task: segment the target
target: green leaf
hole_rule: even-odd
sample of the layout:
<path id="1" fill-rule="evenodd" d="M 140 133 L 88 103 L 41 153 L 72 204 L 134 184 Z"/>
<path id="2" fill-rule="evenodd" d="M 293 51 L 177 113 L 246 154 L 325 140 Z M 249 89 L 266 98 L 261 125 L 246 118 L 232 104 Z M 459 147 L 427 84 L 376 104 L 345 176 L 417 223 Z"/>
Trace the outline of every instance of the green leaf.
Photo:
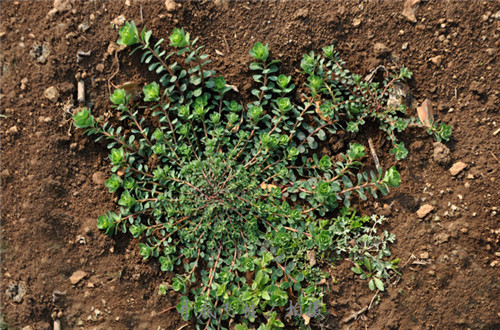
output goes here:
<path id="1" fill-rule="evenodd" d="M 91 114 L 90 110 L 86 108 L 83 108 L 82 110 L 78 112 L 72 117 L 76 128 L 89 128 L 94 126 L 94 118 Z"/>
<path id="2" fill-rule="evenodd" d="M 134 21 L 130 21 L 132 22 L 125 22 L 124 26 L 121 27 L 119 31 L 120 38 L 118 39 L 117 44 L 120 45 L 131 46 L 135 44 L 139 43 L 139 36 L 136 25 L 135 25 Z"/>
<path id="3" fill-rule="evenodd" d="M 110 100 L 113 104 L 118 105 L 125 105 L 127 102 L 127 95 L 125 89 L 116 89 L 113 94 L 110 95 Z"/>
<path id="4" fill-rule="evenodd" d="M 269 55 L 269 51 L 268 44 L 264 45 L 260 42 L 256 42 L 253 47 L 250 51 L 250 55 L 256 59 L 263 61 L 266 61 Z"/>
<path id="5" fill-rule="evenodd" d="M 185 47 L 189 45 L 189 34 L 184 33 L 184 29 L 181 29 L 175 28 L 169 38 L 171 42 L 171 46 L 178 47 L 176 48 L 181 48 Z"/>
<path id="6" fill-rule="evenodd" d="M 158 83 L 154 82 L 152 82 L 152 83 L 143 87 L 144 99 L 145 102 L 152 102 L 159 101 L 159 89 L 160 87 Z"/>
<path id="7" fill-rule="evenodd" d="M 395 166 L 393 166 L 387 171 L 386 172 L 383 179 L 383 182 L 387 183 L 389 186 L 393 187 L 397 187 L 400 185 L 401 179 L 399 172 L 396 170 Z"/>
<path id="8" fill-rule="evenodd" d="M 379 289 L 377 290 L 384 291 L 384 287 L 383 283 L 379 278 L 375 277 L 373 279 L 375 286 Z"/>

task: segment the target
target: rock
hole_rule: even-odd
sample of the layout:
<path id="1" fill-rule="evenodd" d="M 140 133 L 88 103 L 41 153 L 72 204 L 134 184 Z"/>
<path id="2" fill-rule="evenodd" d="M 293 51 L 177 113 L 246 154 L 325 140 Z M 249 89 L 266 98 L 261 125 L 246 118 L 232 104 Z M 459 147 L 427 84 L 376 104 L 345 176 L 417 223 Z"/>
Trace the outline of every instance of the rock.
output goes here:
<path id="1" fill-rule="evenodd" d="M 423 218 L 427 215 L 432 211 L 434 210 L 434 206 L 433 206 L 429 204 L 424 204 L 426 205 L 421 206 L 417 212 L 417 216 L 422 219 Z"/>
<path id="2" fill-rule="evenodd" d="M 9 128 L 8 133 L 13 134 L 17 134 L 19 131 L 17 127 L 18 126 L 13 126 Z"/>
<path id="3" fill-rule="evenodd" d="M 441 65 L 443 57 L 440 55 L 430 58 L 430 61 L 435 65 L 438 67 Z"/>
<path id="4" fill-rule="evenodd" d="M 375 42 L 374 49 L 375 55 L 378 57 L 387 55 L 391 53 L 390 49 L 384 44 L 379 42 L 377 42 L 376 44 Z"/>
<path id="5" fill-rule="evenodd" d="M 75 142 L 73 143 L 71 143 L 69 147 L 70 147 L 70 150 L 76 150 L 78 146 L 79 145 Z"/>
<path id="6" fill-rule="evenodd" d="M 408 108 L 411 108 L 412 100 L 413 98 L 409 86 L 400 82 L 395 82 L 392 86 L 387 103 L 388 106 L 396 109 L 403 105 Z"/>
<path id="7" fill-rule="evenodd" d="M 407 50 L 409 48 L 409 44 L 410 43 L 407 42 L 403 43 L 402 48 L 402 50 Z"/>
<path id="8" fill-rule="evenodd" d="M 446 167 L 444 166 L 448 166 L 451 162 L 450 150 L 443 144 L 439 142 L 434 142 L 436 143 L 433 143 L 434 148 L 433 157 L 436 162 L 440 165 Z"/>
<path id="9" fill-rule="evenodd" d="M 117 16 L 119 17 L 114 18 L 112 22 L 111 23 L 116 26 L 121 27 L 126 22 L 126 18 L 122 15 Z"/>
<path id="10" fill-rule="evenodd" d="M 429 257 L 429 253 L 427 252 L 422 252 L 420 255 L 420 259 L 428 259 Z"/>
<path id="11" fill-rule="evenodd" d="M 100 185 L 104 184 L 106 180 L 106 175 L 104 172 L 100 171 L 96 172 L 92 175 L 92 180 L 95 184 Z"/>
<path id="12" fill-rule="evenodd" d="M 97 71 L 102 73 L 104 70 L 105 69 L 104 64 L 100 63 L 101 64 L 97 64 L 96 69 Z"/>
<path id="13" fill-rule="evenodd" d="M 166 0 L 165 3 L 166 10 L 169 12 L 175 11 L 176 9 L 181 7 L 181 4 L 179 3 L 177 3 L 173 0 Z"/>
<path id="14" fill-rule="evenodd" d="M 72 9 L 72 6 L 69 0 L 54 0 L 53 5 L 53 9 L 54 9 L 58 12 L 64 12 L 68 11 Z"/>
<path id="15" fill-rule="evenodd" d="M 17 303 L 21 303 L 26 293 L 26 288 L 24 282 L 19 282 L 21 283 L 12 283 L 7 287 L 6 291 L 6 295 L 10 298 L 15 302 Z"/>
<path id="16" fill-rule="evenodd" d="M 52 121 L 52 118 L 48 116 L 49 117 L 45 117 L 44 120 L 45 123 L 48 123 Z"/>
<path id="17" fill-rule="evenodd" d="M 353 20 L 353 24 L 352 22 L 353 27 L 359 27 L 361 24 L 361 19 L 357 18 L 356 18 L 354 19 Z"/>
<path id="18" fill-rule="evenodd" d="M 51 86 L 44 91 L 44 96 L 52 102 L 54 103 L 58 101 L 60 95 L 56 87 L 52 86 Z"/>
<path id="19" fill-rule="evenodd" d="M 81 270 L 74 272 L 69 279 L 70 279 L 71 284 L 75 285 L 78 283 L 87 276 L 87 273 Z"/>
<path id="20" fill-rule="evenodd" d="M 47 58 L 50 54 L 50 49 L 48 45 L 44 43 L 44 44 L 35 43 L 29 53 L 32 58 L 36 60 L 38 61 L 36 62 L 42 63 L 42 64 L 46 62 Z"/>
<path id="21" fill-rule="evenodd" d="M 449 170 L 452 176 L 456 176 L 458 174 L 467 167 L 467 164 L 466 164 L 462 162 L 458 162 L 454 164 L 453 165 Z"/>
<path id="22" fill-rule="evenodd" d="M 410 22 L 414 23 L 418 22 L 417 21 L 415 13 L 415 9 L 416 5 L 420 3 L 420 0 L 406 0 L 403 6 L 403 8 L 402 15 L 407 18 Z"/>
<path id="23" fill-rule="evenodd" d="M 442 232 L 444 233 L 437 234 L 434 239 L 437 246 L 438 245 L 447 242 L 448 242 L 450 235 L 448 233 Z"/>
<path id="24" fill-rule="evenodd" d="M 88 23 L 86 22 L 82 22 L 82 23 L 78 25 L 78 29 L 83 32 L 85 33 L 90 27 Z"/>

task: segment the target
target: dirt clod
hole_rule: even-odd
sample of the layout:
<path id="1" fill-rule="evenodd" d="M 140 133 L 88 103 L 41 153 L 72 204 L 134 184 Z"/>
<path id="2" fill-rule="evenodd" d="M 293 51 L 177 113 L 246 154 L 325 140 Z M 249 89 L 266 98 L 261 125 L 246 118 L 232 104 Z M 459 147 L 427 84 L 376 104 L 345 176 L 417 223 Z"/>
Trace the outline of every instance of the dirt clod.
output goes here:
<path id="1" fill-rule="evenodd" d="M 100 171 L 96 172 L 92 175 L 92 180 L 95 184 L 99 185 L 103 185 L 105 183 L 106 179 L 106 175 L 104 172 Z"/>
<path id="2" fill-rule="evenodd" d="M 373 47 L 375 55 L 378 57 L 383 57 L 391 53 L 390 49 L 384 44 L 379 42 L 376 42 Z"/>
<path id="3" fill-rule="evenodd" d="M 433 159 L 440 165 L 444 167 L 448 166 L 451 162 L 452 161 L 450 153 L 450 150 L 443 144 L 439 142 L 436 142 L 433 144 L 434 148 L 433 155 Z"/>

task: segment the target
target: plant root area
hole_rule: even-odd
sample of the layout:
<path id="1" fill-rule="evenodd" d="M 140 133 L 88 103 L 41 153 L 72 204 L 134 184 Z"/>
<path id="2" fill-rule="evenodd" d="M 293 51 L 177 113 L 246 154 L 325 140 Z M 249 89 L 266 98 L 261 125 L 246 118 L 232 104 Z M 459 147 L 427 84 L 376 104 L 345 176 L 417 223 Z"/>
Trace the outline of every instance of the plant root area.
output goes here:
<path id="1" fill-rule="evenodd" d="M 372 136 L 383 169 L 396 165 L 403 183 L 386 197 L 353 204 L 363 214 L 384 213 L 389 219 L 383 228 L 396 234 L 397 242 L 391 246 L 393 256 L 401 258 L 401 276 L 394 276 L 386 291 L 376 294 L 350 270 L 352 264 L 346 260 L 324 268 L 331 273 L 324 299 L 329 316 L 310 321 L 312 328 L 323 329 L 500 329 L 499 289 L 500 189 L 500 139 L 499 90 L 500 3 L 492 1 L 423 1 L 413 5 L 414 20 L 401 15 L 406 5 L 401 1 L 368 2 L 304 1 L 179 1 L 177 5 L 163 1 L 5 1 L 1 3 L 0 52 L 1 88 L 1 280 L 0 291 L 2 328 L 51 329 L 56 318 L 65 329 L 192 329 L 195 323 L 183 321 L 175 309 L 179 294 L 158 295 L 159 284 L 169 282 L 172 276 L 160 270 L 158 260 L 141 260 L 137 241 L 121 234 L 111 239 L 96 228 L 96 217 L 119 206 L 103 184 L 111 169 L 104 144 L 84 136 L 72 126 L 71 113 L 78 108 L 78 81 L 85 83 L 84 104 L 103 117 L 110 111 L 109 94 L 114 85 L 135 82 L 141 86 L 155 77 L 139 64 L 139 58 L 114 46 L 118 36 L 115 26 L 125 19 L 150 28 L 155 36 L 167 38 L 174 27 L 183 27 L 201 42 L 213 62 L 212 67 L 241 92 L 243 98 L 250 96 L 252 85 L 249 50 L 257 40 L 269 44 L 272 56 L 281 61 L 281 71 L 299 80 L 301 55 L 333 43 L 351 71 L 365 76 L 381 64 L 389 70 L 406 65 L 414 74 L 408 85 L 417 105 L 429 98 L 436 117 L 452 125 L 452 139 L 444 144 L 449 154 L 423 130 L 410 130 L 399 136 L 409 150 L 409 158 L 398 162 L 389 153 L 390 146 L 383 133 L 368 124 L 366 131 L 349 138 L 368 147 L 368 137 Z M 461 171 L 450 173 L 450 168 L 459 161 L 467 165 Z M 343 146 L 327 145 L 335 153 Z"/>

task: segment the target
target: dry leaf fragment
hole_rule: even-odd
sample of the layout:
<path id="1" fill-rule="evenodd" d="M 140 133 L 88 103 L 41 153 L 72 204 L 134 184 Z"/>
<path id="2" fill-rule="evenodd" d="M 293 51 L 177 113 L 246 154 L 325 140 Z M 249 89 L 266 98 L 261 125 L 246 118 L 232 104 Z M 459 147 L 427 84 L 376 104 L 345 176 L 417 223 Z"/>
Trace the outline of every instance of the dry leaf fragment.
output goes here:
<path id="1" fill-rule="evenodd" d="M 266 190 L 271 191 L 273 187 L 274 188 L 277 188 L 277 186 L 272 184 L 261 183 L 260 186 L 263 190 Z"/>
<path id="2" fill-rule="evenodd" d="M 122 84 L 117 86 L 118 89 L 124 89 L 127 94 L 130 95 L 131 95 L 131 99 L 134 100 L 140 99 L 140 95 L 141 89 L 138 82 L 126 82 Z"/>
<path id="3" fill-rule="evenodd" d="M 302 318 L 305 320 L 304 324 L 307 325 L 308 325 L 310 321 L 310 317 L 306 314 L 302 314 Z"/>
<path id="4" fill-rule="evenodd" d="M 417 110 L 418 116 L 423 125 L 427 127 L 432 127 L 432 124 L 434 121 L 432 109 L 432 104 L 430 100 L 426 99 L 422 104 L 421 106 L 417 107 Z"/>

